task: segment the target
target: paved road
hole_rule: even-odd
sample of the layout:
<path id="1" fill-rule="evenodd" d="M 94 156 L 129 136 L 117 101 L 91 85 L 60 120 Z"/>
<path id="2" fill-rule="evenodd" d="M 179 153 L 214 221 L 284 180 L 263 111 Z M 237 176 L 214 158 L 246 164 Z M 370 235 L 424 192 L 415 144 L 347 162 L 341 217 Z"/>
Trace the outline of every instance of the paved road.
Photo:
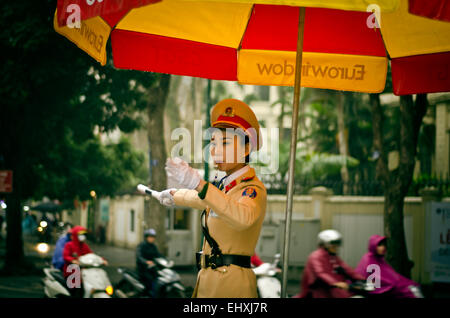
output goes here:
<path id="1" fill-rule="evenodd" d="M 17 276 L 0 276 L 0 298 L 42 298 L 44 295 L 41 281 L 44 275 L 41 269 L 45 267 L 47 263 L 51 263 L 51 255 L 53 254 L 54 246 L 50 246 L 49 256 L 41 255 L 36 251 L 34 243 L 24 243 L 24 251 L 27 259 L 35 265 L 36 269 L 35 271 L 27 275 Z M 4 254 L 5 252 L 3 243 L 0 247 L 0 268 L 3 267 Z"/>
<path id="2" fill-rule="evenodd" d="M 16 276 L 10 277 L 0 277 L 0 298 L 40 298 L 44 297 L 43 289 L 41 282 L 42 276 L 34 275 L 30 276 L 24 276 L 20 277 Z"/>
<path id="3" fill-rule="evenodd" d="M 119 267 L 135 268 L 135 250 L 111 246 L 99 245 L 91 245 L 92 249 L 108 260 L 109 266 L 105 268 L 113 284 L 117 283 L 120 279 L 120 274 L 116 273 Z M 181 281 L 184 286 L 194 288 L 195 286 L 197 275 L 197 270 L 195 266 L 184 266 L 174 268 L 181 277 Z M 297 293 L 299 288 L 299 281 L 289 281 L 287 291 L 288 295 L 293 295 Z"/>
<path id="4" fill-rule="evenodd" d="M 38 269 L 37 273 L 32 273 L 26 276 L 0 276 L 0 298 L 6 297 L 29 298 L 44 297 L 41 281 L 43 277 L 43 272 L 39 270 L 50 264 L 54 246 L 52 246 L 47 257 L 40 255 L 34 248 L 35 244 L 25 244 L 25 249 L 26 255 L 35 265 Z M 94 251 L 108 260 L 109 264 L 105 269 L 112 283 L 115 284 L 121 279 L 120 274 L 116 271 L 120 267 L 124 267 L 134 269 L 135 265 L 135 250 L 105 245 L 89 244 Z M 180 274 L 181 280 L 184 286 L 194 288 L 197 275 L 197 272 L 194 266 L 189 267 L 176 267 L 175 270 Z M 450 298 L 450 289 L 448 284 L 440 284 L 443 286 L 437 285 L 431 290 L 429 290 L 431 286 L 423 286 L 425 296 L 433 298 Z M 293 295 L 297 293 L 299 289 L 299 281 L 291 280 L 288 284 L 287 291 L 288 295 Z M 0 243 L 0 269 L 3 265 L 4 249 Z"/>
<path id="5" fill-rule="evenodd" d="M 44 275 L 39 272 L 34 274 L 25 276 L 0 276 L 0 298 L 6 297 L 25 298 L 44 297 L 41 281 Z M 135 250 L 105 245 L 90 244 L 91 249 L 108 260 L 109 265 L 105 269 L 113 285 L 118 283 L 121 277 L 117 270 L 120 267 L 124 267 L 134 269 L 135 265 Z M 34 248 L 35 244 L 25 244 L 25 248 L 26 256 L 30 258 L 38 268 L 42 268 L 51 263 L 51 256 L 53 253 L 54 246 L 51 246 L 49 255 L 45 257 L 39 254 Z M 186 267 L 176 267 L 175 269 L 181 278 L 181 281 L 184 286 L 193 288 L 195 285 L 197 274 L 196 266 L 190 266 Z M 288 284 L 288 296 L 297 293 L 299 284 L 296 280 Z M 5 252 L 0 250 L 0 257 L 3 252 Z"/>

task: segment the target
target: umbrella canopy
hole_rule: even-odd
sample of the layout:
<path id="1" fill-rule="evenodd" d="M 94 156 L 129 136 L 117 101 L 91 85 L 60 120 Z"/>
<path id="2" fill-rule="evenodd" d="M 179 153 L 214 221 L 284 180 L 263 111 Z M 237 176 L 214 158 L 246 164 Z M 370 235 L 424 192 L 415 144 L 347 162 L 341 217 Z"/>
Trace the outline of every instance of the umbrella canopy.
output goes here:
<path id="1" fill-rule="evenodd" d="M 192 11 L 185 10 L 193 3 L 182 3 L 182 7 L 175 14 L 163 6 L 173 7 L 171 2 L 166 3 L 162 2 L 160 6 L 148 6 L 132 12 L 118 24 L 112 36 L 114 63 L 119 68 L 136 69 L 225 80 L 237 81 L 242 84 L 265 85 L 286 85 L 293 86 L 297 42 L 299 9 L 294 7 L 265 5 L 220 4 L 212 3 Z M 317 8 L 306 8 L 303 53 L 303 86 L 369 92 L 379 92 L 383 90 L 387 71 L 387 58 L 380 33 L 366 27 L 362 28 L 356 26 L 366 24 L 367 13 Z M 148 25 L 144 22 L 150 15 L 152 23 Z M 230 17 L 236 22 L 230 26 Z M 218 9 L 220 5 L 225 7 Z"/>
<path id="2" fill-rule="evenodd" d="M 61 205 L 50 201 L 48 202 L 44 202 L 31 207 L 30 208 L 31 210 L 43 212 L 57 212 L 61 211 Z"/>
<path id="3" fill-rule="evenodd" d="M 381 32 L 391 59 L 392 76 L 394 93 L 398 95 L 450 91 L 450 23 L 417 16 L 408 12 L 408 0 L 401 1 L 399 9 L 391 13 L 381 13 Z M 422 2 L 422 7 L 425 8 L 424 2 Z M 432 8 L 430 4 L 427 8 Z"/>
<path id="4" fill-rule="evenodd" d="M 293 86 L 299 12 L 297 7 L 257 4 L 252 2 L 324 6 L 335 8 L 366 11 L 367 5 L 365 1 L 285 1 L 279 0 L 255 1 L 235 0 L 226 2 L 214 1 L 147 0 L 126 2 L 127 5 L 107 7 L 105 2 L 92 4 L 100 6 L 84 13 L 85 1 L 77 0 L 83 4 L 80 28 L 72 27 L 67 3 L 78 2 L 60 0 L 55 18 L 55 30 L 71 40 L 101 63 L 106 64 L 106 42 L 111 37 L 114 65 L 118 68 L 131 69 L 223 80 L 237 81 L 242 84 Z M 446 91 L 450 90 L 450 77 L 443 74 L 450 66 L 450 23 L 419 17 L 408 12 L 408 0 L 396 1 L 374 1 L 381 9 L 381 30 L 367 27 L 367 22 L 371 12 L 346 11 L 322 8 L 306 8 L 302 70 L 302 86 L 373 93 L 383 91 L 386 79 L 388 60 L 386 51 L 392 59 L 392 72 L 394 93 L 398 95 Z"/>
<path id="5" fill-rule="evenodd" d="M 57 4 L 58 16 L 58 25 L 66 25 L 70 16 L 74 13 L 79 14 L 79 20 L 86 20 L 95 17 L 100 16 L 109 21 L 114 20 L 116 16 L 119 18 L 123 16 L 132 9 L 161 1 L 162 0 L 111 0 L 107 1 L 99 0 L 58 0 Z M 77 6 L 79 7 L 79 12 L 76 12 Z"/>
<path id="6" fill-rule="evenodd" d="M 428 17 L 428 18 L 450 22 L 450 2 L 447 0 L 429 0 L 425 1 L 421 0 L 409 0 L 409 13 L 424 17 Z"/>

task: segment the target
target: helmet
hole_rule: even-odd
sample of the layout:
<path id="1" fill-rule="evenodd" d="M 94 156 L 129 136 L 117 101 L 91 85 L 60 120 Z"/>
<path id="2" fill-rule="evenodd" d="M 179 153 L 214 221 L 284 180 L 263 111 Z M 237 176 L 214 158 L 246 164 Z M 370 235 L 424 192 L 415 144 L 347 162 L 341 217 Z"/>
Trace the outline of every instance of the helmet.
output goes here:
<path id="1" fill-rule="evenodd" d="M 145 230 L 144 233 L 144 238 L 148 238 L 146 237 L 150 236 L 156 237 L 156 231 L 152 228 Z"/>
<path id="2" fill-rule="evenodd" d="M 321 231 L 318 235 L 318 243 L 321 245 L 327 245 L 331 244 L 336 245 L 341 245 L 342 241 L 342 235 L 337 231 L 332 229 L 328 229 L 328 230 Z"/>

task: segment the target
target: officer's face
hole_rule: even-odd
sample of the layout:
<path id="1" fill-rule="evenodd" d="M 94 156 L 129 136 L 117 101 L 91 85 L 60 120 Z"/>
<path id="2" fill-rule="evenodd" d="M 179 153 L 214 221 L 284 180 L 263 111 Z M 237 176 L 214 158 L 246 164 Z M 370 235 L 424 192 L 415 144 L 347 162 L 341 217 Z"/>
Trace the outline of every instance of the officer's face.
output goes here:
<path id="1" fill-rule="evenodd" d="M 154 243 L 155 239 L 155 237 L 151 236 L 147 236 L 146 240 L 147 240 L 148 243 Z"/>
<path id="2" fill-rule="evenodd" d="M 245 163 L 245 158 L 249 153 L 249 145 L 244 143 L 244 137 L 233 130 L 235 129 L 228 129 L 224 130 L 215 130 L 212 135 L 210 147 L 212 157 L 219 170 L 224 171 L 228 171 L 233 170 L 233 168 L 240 164 Z"/>

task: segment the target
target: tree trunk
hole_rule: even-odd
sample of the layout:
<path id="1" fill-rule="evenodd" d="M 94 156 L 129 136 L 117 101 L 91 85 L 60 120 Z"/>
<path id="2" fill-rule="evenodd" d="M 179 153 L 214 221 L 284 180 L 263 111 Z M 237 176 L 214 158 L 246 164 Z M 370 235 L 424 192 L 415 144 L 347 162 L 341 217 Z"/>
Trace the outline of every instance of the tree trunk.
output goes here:
<path id="1" fill-rule="evenodd" d="M 179 104 L 177 100 L 177 96 L 179 96 L 179 92 L 182 76 L 171 76 L 169 91 L 167 98 L 164 115 L 165 119 L 165 124 L 164 128 L 165 130 L 164 135 L 166 138 L 166 151 L 170 151 L 170 148 L 172 144 L 171 137 L 171 133 L 173 129 L 180 126 L 180 119 Z"/>
<path id="2" fill-rule="evenodd" d="M 337 101 L 337 113 L 338 129 L 339 151 L 340 155 L 344 156 L 348 156 L 348 150 L 347 139 L 345 136 L 345 116 L 344 109 L 345 97 L 343 92 L 338 92 L 337 95 L 338 96 Z M 341 176 L 343 183 L 343 193 L 344 195 L 348 194 L 349 174 L 347 165 L 345 160 L 345 164 L 341 168 Z"/>
<path id="3" fill-rule="evenodd" d="M 279 139 L 284 141 L 285 137 L 285 132 L 283 123 L 284 121 L 285 112 L 286 112 L 285 108 L 286 102 L 285 104 L 286 94 L 286 88 L 282 86 L 278 86 L 278 97 L 280 101 L 280 113 L 277 120 L 278 121 L 279 135 Z"/>
<path id="4" fill-rule="evenodd" d="M 167 156 L 163 134 L 164 130 L 164 111 L 169 89 L 170 81 L 170 75 L 161 75 L 160 78 L 149 91 L 148 114 L 148 138 L 150 153 L 150 165 L 151 169 L 150 178 L 150 187 L 158 191 L 166 190 L 167 182 L 165 168 L 165 164 Z M 167 254 L 167 242 L 165 221 L 167 214 L 167 207 L 163 206 L 156 199 L 151 199 L 146 206 L 147 209 L 145 217 L 145 221 L 147 228 L 154 228 L 157 233 L 156 243 L 162 254 Z"/>
<path id="5" fill-rule="evenodd" d="M 13 171 L 13 191 L 6 195 L 6 202 L 7 206 L 6 217 L 7 230 L 6 241 L 6 250 L 4 267 L 3 269 L 5 273 L 16 274 L 28 273 L 35 267 L 25 260 L 23 235 L 22 230 L 22 209 L 21 203 L 23 199 L 21 183 L 24 178 L 21 174 L 26 170 L 20 166 L 20 160 L 17 160 L 20 156 L 10 156 L 18 161 L 13 164 L 6 165 Z M 16 149 L 15 154 L 21 153 Z"/>
<path id="6" fill-rule="evenodd" d="M 412 263 L 408 257 L 405 237 L 404 222 L 404 199 L 407 194 L 413 176 L 418 138 L 422 121 L 427 109 L 427 104 L 426 95 L 417 95 L 415 105 L 411 95 L 400 96 L 400 139 L 399 143 L 400 161 L 399 167 L 392 171 L 388 170 L 387 154 L 384 148 L 383 135 L 383 113 L 378 94 L 370 94 L 370 100 L 372 109 L 374 142 L 374 150 L 379 152 L 379 157 L 377 163 L 377 176 L 382 182 L 384 190 L 385 203 L 384 204 L 384 230 L 385 234 L 388 238 L 388 246 L 386 259 L 393 267 L 398 272 L 407 277 L 411 276 Z"/>
<path id="7" fill-rule="evenodd" d="M 401 182 L 397 182 L 385 188 L 384 221 L 384 233 L 388 238 L 388 247 L 386 256 L 386 260 L 398 273 L 410 278 L 412 265 L 408 257 L 404 227 L 404 215 L 403 211 L 405 195 L 402 195 L 401 188 L 402 187 Z"/>
<path id="8" fill-rule="evenodd" d="M 192 144 L 193 148 L 193 153 L 189 154 L 192 161 L 191 164 L 195 163 L 197 164 L 192 166 L 198 168 L 203 168 L 203 164 L 199 165 L 197 163 L 202 163 L 205 159 L 202 152 L 203 146 L 203 133 L 202 129 L 205 127 L 205 123 L 202 121 L 202 125 L 196 129 L 195 120 L 199 120 L 203 120 L 202 111 L 205 99 L 205 88 L 207 83 L 205 79 L 197 78 L 192 78 L 191 89 L 192 100 L 192 104 L 189 105 L 191 109 L 189 112 L 193 115 L 190 126 L 191 136 L 193 137 Z M 206 127 L 209 127 L 209 123 L 206 123 Z"/>
<path id="9" fill-rule="evenodd" d="M 387 171 L 387 156 L 384 150 L 383 139 L 384 120 L 383 111 L 380 102 L 379 94 L 369 94 L 370 98 L 370 102 L 372 111 L 372 118 L 373 140 L 373 149 L 378 155 L 376 163 L 376 178 L 380 180 L 384 189 L 386 189 L 387 183 L 389 183 L 389 175 Z"/>
<path id="10" fill-rule="evenodd" d="M 23 120 L 18 120 L 15 127 L 17 127 L 17 134 L 8 134 L 8 128 L 0 140 L 5 156 L 0 164 L 4 164 L 1 168 L 13 171 L 13 191 L 5 195 L 7 204 L 6 217 L 6 224 L 7 228 L 5 261 L 3 271 L 7 273 L 19 272 L 25 268 L 25 261 L 22 231 L 22 217 L 21 204 L 22 198 L 21 183 L 23 179 L 21 175 L 27 169 L 21 168 L 21 163 L 24 160 L 21 147 L 24 143 L 20 141 L 27 136 L 21 132 L 25 132 Z M 6 121 L 15 122 L 14 119 L 20 118 L 20 110 L 9 114 L 8 111 L 0 113 L 0 123 L 4 127 L 9 127 Z"/>
<path id="11" fill-rule="evenodd" d="M 206 112 L 206 118 L 204 126 L 205 131 L 209 126 L 210 128 L 210 114 L 212 106 L 211 90 L 212 88 L 212 80 L 208 79 L 207 82 L 206 92 L 205 96 Z M 204 179 L 209 182 L 209 169 L 210 171 L 209 162 L 209 153 L 208 150 L 205 154 L 204 163 Z M 209 143 L 209 140 L 204 140 L 203 143 L 203 149 L 206 149 Z"/>
<path id="12" fill-rule="evenodd" d="M 10 273 L 24 267 L 24 253 L 22 233 L 22 220 L 20 195 L 14 188 L 12 193 L 7 195 L 7 209 L 6 218 L 7 226 L 6 247 L 6 251 L 4 269 L 5 272 Z"/>

